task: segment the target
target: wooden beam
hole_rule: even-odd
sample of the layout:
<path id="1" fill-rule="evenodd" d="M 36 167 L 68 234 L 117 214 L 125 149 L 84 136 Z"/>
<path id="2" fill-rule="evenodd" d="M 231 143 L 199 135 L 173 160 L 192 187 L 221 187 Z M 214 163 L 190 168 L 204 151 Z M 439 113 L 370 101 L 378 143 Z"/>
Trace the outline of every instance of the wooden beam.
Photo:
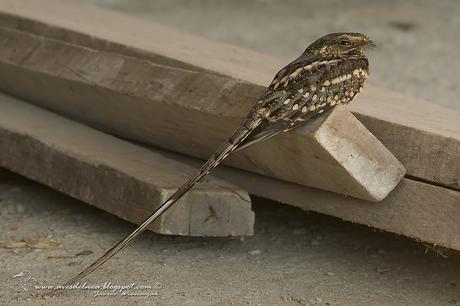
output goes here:
<path id="1" fill-rule="evenodd" d="M 94 50 L 16 30 L 0 27 L 0 44 L 6 46 L 0 50 L 0 89 L 109 132 L 130 139 L 205 159 L 229 136 L 252 106 L 255 100 L 247 83 L 212 74 L 156 65 L 148 61 L 122 55 Z M 227 164 L 292 182 L 332 191 L 371 201 L 380 201 L 392 191 L 404 174 L 404 166 L 353 116 L 344 108 L 333 111 L 323 124 L 316 124 L 314 128 L 297 129 L 286 135 L 275 137 L 266 144 L 257 145 L 230 158 Z"/>
<path id="2" fill-rule="evenodd" d="M 160 64 L 220 75 L 245 81 L 244 90 L 237 90 L 231 86 L 226 87 L 226 93 L 233 98 L 238 95 L 238 104 L 219 109 L 230 113 L 232 117 L 242 116 L 249 105 L 255 101 L 276 72 L 285 63 L 263 54 L 216 42 L 211 42 L 203 38 L 187 34 L 134 17 L 55 0 L 0 0 L 0 26 L 16 29 L 102 51 L 144 59 Z M 408 175 L 427 181 L 460 189 L 460 114 L 455 111 L 403 96 L 372 86 L 366 86 L 364 93 L 352 104 L 351 109 L 364 124 L 405 165 Z M 225 105 L 233 100 L 223 99 Z"/>
<path id="3" fill-rule="evenodd" d="M 222 168 L 217 170 L 216 175 L 229 181 L 234 182 L 247 189 L 250 193 L 279 202 L 337 217 L 349 221 L 367 225 L 376 228 L 410 237 L 423 241 L 460 251 L 460 192 L 420 182 L 405 178 L 391 194 L 384 200 L 378 203 L 371 203 L 361 200 L 282 181 L 267 177 L 250 173 L 232 168 Z"/>
<path id="4" fill-rule="evenodd" d="M 430 103 L 403 96 L 372 86 L 369 90 L 364 92 L 359 102 L 350 108 L 360 121 L 403 163 L 406 168 L 408 175 L 432 183 L 460 190 L 460 112 Z"/>
<path id="5" fill-rule="evenodd" d="M 156 149 L 151 151 L 112 137 L 4 95 L 0 95 L 0 165 L 82 200 L 136 223 L 140 222 L 154 206 L 159 204 L 181 183 L 197 169 L 201 162 Z M 460 193 L 454 191 L 407 179 L 388 197 L 381 203 L 375 204 L 254 174 L 229 168 L 218 170 L 219 175 L 244 187 L 254 194 L 299 207 L 324 213 L 455 249 L 460 250 Z M 173 234 L 212 235 L 234 235 L 251 233 L 253 217 L 249 207 L 249 199 L 246 193 L 222 180 L 212 179 L 208 183 L 197 186 L 188 197 L 165 219 L 152 229 L 157 232 Z M 211 214 L 212 210 L 218 217 L 205 221 Z"/>
<path id="6" fill-rule="evenodd" d="M 166 197 L 183 181 L 197 169 L 202 162 L 156 149 L 145 149 L 91 129 L 59 116 L 0 94 L 0 166 L 7 167 L 21 174 L 136 223 L 146 216 L 151 209 Z M 377 204 L 294 184 L 232 168 L 225 167 L 217 170 L 217 175 L 226 181 L 213 178 L 207 183 L 198 185 L 163 222 L 156 225 L 152 230 L 164 233 L 205 235 L 215 235 L 217 230 L 231 235 L 252 233 L 253 215 L 249 207 L 249 200 L 246 193 L 225 182 L 230 181 L 246 188 L 253 194 L 306 209 L 324 213 L 454 249 L 460 250 L 460 192 L 406 179 L 383 201 Z M 211 209 L 218 216 L 217 220 L 209 219 Z M 191 206 L 193 213 L 183 206 Z"/>
<path id="7" fill-rule="evenodd" d="M 0 165 L 24 176 L 116 215 L 133 223 L 140 223 L 149 215 L 154 208 L 161 204 L 189 177 L 198 171 L 199 163 L 172 153 L 158 150 L 154 152 L 92 129 L 13 98 L 0 94 Z M 182 199 L 176 206 L 150 227 L 153 232 L 165 234 L 201 236 L 233 236 L 252 235 L 254 219 L 249 196 L 245 191 L 221 179 L 210 177 L 208 181 L 198 186 Z"/>

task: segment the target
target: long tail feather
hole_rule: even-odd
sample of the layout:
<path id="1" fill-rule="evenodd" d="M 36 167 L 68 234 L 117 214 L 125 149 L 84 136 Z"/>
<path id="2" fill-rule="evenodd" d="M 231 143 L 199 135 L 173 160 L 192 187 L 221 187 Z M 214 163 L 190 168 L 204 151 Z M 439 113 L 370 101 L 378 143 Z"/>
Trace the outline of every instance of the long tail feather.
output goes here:
<path id="1" fill-rule="evenodd" d="M 61 288 L 74 284 L 93 272 L 121 250 L 127 246 L 136 238 L 148 228 L 151 224 L 174 204 L 196 184 L 200 181 L 211 171 L 216 167 L 230 154 L 235 150 L 238 146 L 260 123 L 260 118 L 256 117 L 247 121 L 246 121 L 244 125 L 237 129 L 229 140 L 222 145 L 204 165 L 203 165 L 198 173 L 184 184 L 165 202 L 157 208 L 155 210 L 150 216 L 129 235 L 114 246 L 92 264 L 80 273 L 62 285 Z"/>

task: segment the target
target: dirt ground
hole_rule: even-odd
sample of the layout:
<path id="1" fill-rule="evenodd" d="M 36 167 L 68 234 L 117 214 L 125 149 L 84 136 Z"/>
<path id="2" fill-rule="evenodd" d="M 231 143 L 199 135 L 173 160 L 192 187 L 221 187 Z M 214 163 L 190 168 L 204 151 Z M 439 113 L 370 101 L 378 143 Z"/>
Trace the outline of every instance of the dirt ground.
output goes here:
<path id="1" fill-rule="evenodd" d="M 113 292 L 109 289 L 67 291 L 56 297 L 41 298 L 35 295 L 45 290 L 34 290 L 34 285 L 56 285 L 82 269 L 133 229 L 133 225 L 94 208 L 22 178 L 14 177 L 0 180 L 0 211 L 1 221 L 0 242 L 13 242 L 28 241 L 30 246 L 38 246 L 33 240 L 44 240 L 40 247 L 53 247 L 46 241 L 56 241 L 61 247 L 56 249 L 0 248 L 1 275 L 4 283 L 0 290 L 0 305 L 112 305 L 116 304 L 153 305 L 460 305 L 460 254 L 446 252 L 439 254 L 416 241 L 326 216 L 259 199 L 253 199 L 256 216 L 255 236 L 244 239 L 222 239 L 171 237 L 145 233 L 136 243 L 113 259 L 86 281 L 89 286 L 105 284 L 127 286 L 133 283 L 144 287 Z M 372 53 L 372 82 L 460 110 L 459 96 L 460 62 L 458 55 L 460 19 L 460 1 L 327 1 L 322 2 L 254 0 L 250 1 L 123 0 L 83 0 L 105 7 L 133 14 L 211 38 L 259 50 L 289 60 L 302 51 L 308 42 L 325 32 L 350 30 L 366 32 L 381 46 Z"/>
<path id="2" fill-rule="evenodd" d="M 56 297 L 44 298 L 36 297 L 35 285 L 56 285 L 83 268 L 133 229 L 132 225 L 108 214 L 46 188 L 21 178 L 13 178 L 0 182 L 0 209 L 3 229 L 0 234 L 0 241 L 43 240 L 55 241 L 62 246 L 57 249 L 36 249 L 30 248 L 0 249 L 4 283 L 0 290 L 0 304 L 37 305 L 112 305 L 116 304 L 151 305 L 400 305 L 460 305 L 460 255 L 452 254 L 447 258 L 428 249 L 422 244 L 406 238 L 341 221 L 334 218 L 254 198 L 256 217 L 255 236 L 244 239 L 216 239 L 161 236 L 150 232 L 145 234 L 134 244 L 86 280 L 89 285 L 101 285 L 105 282 L 125 286 L 134 283 L 153 289 L 124 290 L 140 296 L 103 296 L 112 290 L 81 290 L 67 291 Z M 23 271 L 29 271 L 32 277 L 29 281 L 28 272 L 22 277 L 12 277 Z"/>

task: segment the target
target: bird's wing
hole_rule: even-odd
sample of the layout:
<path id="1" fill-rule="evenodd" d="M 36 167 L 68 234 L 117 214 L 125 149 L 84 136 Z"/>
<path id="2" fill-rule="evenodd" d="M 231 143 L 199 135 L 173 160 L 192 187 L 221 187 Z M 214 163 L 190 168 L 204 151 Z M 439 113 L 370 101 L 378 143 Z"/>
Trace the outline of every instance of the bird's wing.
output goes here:
<path id="1" fill-rule="evenodd" d="M 257 132 L 258 128 L 246 138 L 234 151 L 235 153 L 243 150 L 257 143 L 260 143 L 281 133 L 290 131 L 304 124 L 308 121 L 315 119 L 316 117 L 324 115 L 328 113 L 332 110 L 333 106 L 328 105 L 323 108 L 324 112 L 319 113 L 317 112 L 311 112 L 304 116 L 295 119 L 287 120 L 280 121 L 266 126 L 259 132 Z"/>
<path id="2" fill-rule="evenodd" d="M 238 152 L 247 148 L 255 144 L 266 140 L 276 135 L 286 131 L 290 130 L 299 126 L 303 124 L 303 122 L 299 122 L 297 123 L 285 121 L 286 122 L 279 122 L 276 124 L 274 124 L 268 129 L 253 135 L 245 139 L 233 152 Z"/>
<path id="3" fill-rule="evenodd" d="M 313 98 L 314 94 L 305 95 L 310 90 L 310 86 L 317 83 L 318 79 L 312 78 L 301 78 L 309 73 L 305 68 L 321 61 L 321 58 L 310 54 L 303 54 L 280 70 L 275 76 L 265 94 L 254 107 L 258 109 L 267 109 L 270 114 L 261 123 L 235 150 L 235 152 L 240 151 L 256 143 L 261 142 L 274 136 L 280 133 L 288 131 L 301 125 L 308 120 L 331 109 L 333 105 L 327 104 L 322 107 L 315 108 L 314 110 L 306 109 L 314 103 Z M 317 76 L 321 75 L 321 71 L 317 71 Z"/>

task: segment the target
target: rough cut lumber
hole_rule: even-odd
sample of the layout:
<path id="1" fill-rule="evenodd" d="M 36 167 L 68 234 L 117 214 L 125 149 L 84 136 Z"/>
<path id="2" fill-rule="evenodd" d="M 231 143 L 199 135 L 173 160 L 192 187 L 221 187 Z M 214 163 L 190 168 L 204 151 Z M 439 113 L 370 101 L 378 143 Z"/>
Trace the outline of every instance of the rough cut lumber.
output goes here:
<path id="1" fill-rule="evenodd" d="M 208 158 L 218 146 L 226 140 L 255 102 L 255 98 L 247 83 L 212 74 L 158 65 L 148 61 L 113 53 L 103 52 L 15 30 L 0 27 L 0 44 L 4 46 L 0 51 L 0 88 L 12 94 L 120 136 L 204 159 Z M 392 191 L 404 174 L 404 166 L 350 113 L 343 108 L 334 111 L 323 124 L 317 124 L 314 129 L 298 129 L 236 154 L 227 164 L 258 173 L 297 183 L 372 201 L 380 201 Z"/>
<path id="2" fill-rule="evenodd" d="M 162 201 L 181 183 L 195 171 L 200 162 L 156 149 L 151 151 L 128 143 L 6 96 L 0 94 L 0 165 L 99 207 L 137 224 L 155 205 Z M 460 193 L 454 191 L 407 179 L 388 197 L 383 202 L 375 204 L 274 179 L 227 168 L 218 170 L 218 174 L 248 189 L 251 193 L 306 209 L 317 211 L 452 248 L 460 250 Z M 170 215 L 152 229 L 158 233 L 204 235 L 235 235 L 252 233 L 253 214 L 250 210 L 249 198 L 245 192 L 221 180 L 212 179 L 209 184 L 199 184 L 192 192 Z M 171 171 L 181 175 L 171 177 Z"/>
<path id="3" fill-rule="evenodd" d="M 403 235 L 427 242 L 460 251 L 460 192 L 405 178 L 387 198 L 378 203 L 371 203 L 361 200 L 282 181 L 232 168 L 225 167 L 217 170 L 216 175 L 229 181 L 234 182 L 248 190 L 252 194 L 264 197 L 279 202 L 341 218 L 345 220 L 363 224 L 380 229 Z"/>
<path id="4" fill-rule="evenodd" d="M 74 122 L 16 99 L 0 94 L 0 166 L 39 182 L 132 222 L 139 223 L 149 215 L 154 208 L 164 202 L 186 179 L 197 171 L 197 164 L 188 159 L 160 150 L 153 152 Z M 253 231 L 254 216 L 248 194 L 241 189 L 222 180 L 210 177 L 208 182 L 199 185 L 181 200 L 178 205 L 151 226 L 151 230 L 158 233 L 167 234 L 199 236 L 232 236 L 251 235 Z"/>
<path id="5" fill-rule="evenodd" d="M 0 0 L 0 27 L 16 29 L 100 51 L 148 60 L 159 65 L 173 66 L 197 73 L 194 78 L 208 78 L 207 74 L 227 77 L 226 86 L 219 85 L 223 92 L 226 108 L 215 105 L 216 110 L 229 112 L 229 119 L 221 130 L 227 130 L 232 127 L 263 90 L 277 70 L 285 64 L 268 56 L 185 34 L 135 18 L 54 0 Z M 384 201 L 377 205 L 269 178 L 232 169 L 227 171 L 241 173 L 237 175 L 228 176 L 257 194 L 279 201 L 333 215 L 453 248 L 459 250 L 459 200 L 458 192 L 405 178 L 398 188 Z M 368 85 L 363 95 L 353 104 L 352 109 L 358 117 L 406 166 L 409 176 L 430 182 L 459 189 L 460 165 L 460 116 L 457 112 L 416 100 L 400 96 Z M 122 132 L 134 140 L 133 131 L 124 129 L 123 122 L 113 121 L 113 113 L 120 112 L 129 117 L 132 104 L 122 108 L 121 104 L 107 110 L 108 121 L 114 131 Z M 144 121 L 132 115 L 130 120 L 137 123 L 139 131 L 148 136 L 151 132 Z M 100 100 L 113 99 L 112 92 L 100 89 Z M 217 129 L 211 124 L 203 129 Z M 40 84 L 46 84 L 49 79 L 43 78 Z M 61 73 L 71 75 L 64 67 Z M 84 93 L 81 87 L 71 89 Z M 208 119 L 203 115 L 202 125 Z M 102 71 L 111 67 L 101 66 Z M 245 81 L 238 83 L 234 79 Z M 197 139 L 198 146 L 202 139 Z"/>
<path id="6" fill-rule="evenodd" d="M 136 223 L 151 210 L 146 207 L 146 203 L 155 203 L 159 197 L 158 180 L 162 181 L 161 185 L 175 185 L 165 188 L 164 198 L 198 166 L 201 162 L 156 149 L 148 150 L 104 134 L 1 94 L 0 96 L 0 166 L 7 166 L 14 171 L 97 206 Z M 460 192 L 406 179 L 381 203 L 376 204 L 286 182 L 232 168 L 217 169 L 217 175 L 248 189 L 251 193 L 284 203 L 335 216 L 454 249 L 460 250 Z M 181 205 L 193 203 L 193 214 L 195 222 L 188 223 L 189 212 L 184 213 L 183 206 L 177 207 L 161 226 L 191 224 L 191 229 L 198 235 L 209 235 L 209 229 L 215 234 L 216 228 L 202 221 L 211 216 L 209 209 L 200 209 L 208 204 L 213 204 L 214 211 L 217 215 L 231 216 L 222 212 L 231 211 L 233 234 L 246 228 L 251 233 L 253 218 L 247 194 L 227 183 L 212 179 L 212 184 L 199 184 Z M 224 186 L 213 190 L 220 194 L 228 188 L 229 194 L 219 198 L 213 193 L 206 193 L 214 185 Z M 169 170 L 182 171 L 180 179 L 168 177 Z M 222 221 L 214 226 L 223 226 Z"/>
<path id="7" fill-rule="evenodd" d="M 54 0 L 0 0 L 0 26 L 17 29 L 103 51 L 147 59 L 158 64 L 168 65 L 200 72 L 204 71 L 246 81 L 245 90 L 237 90 L 229 85 L 226 90 L 226 94 L 234 97 L 239 94 L 238 108 L 228 105 L 226 111 L 232 111 L 231 116 L 239 117 L 246 111 L 246 107 L 255 101 L 278 69 L 286 64 L 263 54 L 215 42 L 211 42 L 203 38 L 187 34 L 137 18 L 75 4 Z M 455 111 L 395 94 L 372 86 L 367 86 L 365 93 L 356 100 L 351 108 L 358 117 L 406 167 L 408 175 L 425 181 L 460 189 L 460 114 Z M 125 115 L 130 113 L 123 109 Z"/>
<path id="8" fill-rule="evenodd" d="M 430 103 L 399 95 L 379 88 L 372 87 L 362 93 L 361 102 L 351 106 L 351 109 L 357 117 L 405 166 L 409 176 L 428 182 L 460 190 L 460 112 Z"/>

